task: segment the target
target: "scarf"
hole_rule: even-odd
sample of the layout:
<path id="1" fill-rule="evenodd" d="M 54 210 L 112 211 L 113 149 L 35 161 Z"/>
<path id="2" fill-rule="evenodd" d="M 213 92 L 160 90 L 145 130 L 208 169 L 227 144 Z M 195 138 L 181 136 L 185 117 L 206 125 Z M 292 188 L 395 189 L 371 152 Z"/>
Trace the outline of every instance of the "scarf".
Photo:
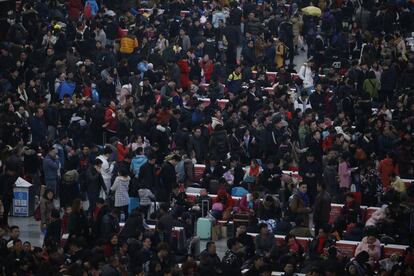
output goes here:
<path id="1" fill-rule="evenodd" d="M 299 192 L 298 194 L 304 203 L 307 208 L 309 205 L 310 204 L 308 195 L 305 193 Z"/>

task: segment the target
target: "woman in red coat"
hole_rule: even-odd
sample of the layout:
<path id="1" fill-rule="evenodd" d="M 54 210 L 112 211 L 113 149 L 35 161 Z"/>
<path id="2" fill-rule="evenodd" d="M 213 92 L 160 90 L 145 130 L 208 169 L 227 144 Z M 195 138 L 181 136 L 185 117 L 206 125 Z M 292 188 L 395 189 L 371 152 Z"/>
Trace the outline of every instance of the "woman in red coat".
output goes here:
<path id="1" fill-rule="evenodd" d="M 68 5 L 68 16 L 70 20 L 76 21 L 78 20 L 83 9 L 82 1 L 80 0 L 69 0 Z"/>
<path id="2" fill-rule="evenodd" d="M 210 82 L 211 76 L 213 72 L 214 66 L 212 61 L 210 60 L 208 55 L 205 55 L 203 59 L 204 60 L 201 60 L 199 64 L 201 69 L 205 72 L 204 73 L 205 82 L 208 83 Z"/>
<path id="3" fill-rule="evenodd" d="M 180 77 L 181 88 L 184 90 L 188 90 L 190 86 L 190 81 L 189 74 L 191 69 L 188 63 L 187 57 L 185 56 L 177 62 L 178 65 L 180 69 L 181 74 Z"/>

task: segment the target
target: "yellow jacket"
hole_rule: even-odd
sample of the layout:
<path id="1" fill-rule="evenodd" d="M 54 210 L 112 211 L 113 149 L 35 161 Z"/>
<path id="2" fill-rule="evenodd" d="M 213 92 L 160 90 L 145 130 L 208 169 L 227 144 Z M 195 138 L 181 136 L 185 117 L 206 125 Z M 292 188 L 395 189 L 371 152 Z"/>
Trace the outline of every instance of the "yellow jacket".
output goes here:
<path id="1" fill-rule="evenodd" d="M 134 52 L 135 48 L 139 47 L 138 46 L 138 42 L 136 38 L 134 37 L 128 36 L 124 36 L 126 37 L 121 38 L 120 43 L 120 53 L 126 54 L 130 54 Z"/>

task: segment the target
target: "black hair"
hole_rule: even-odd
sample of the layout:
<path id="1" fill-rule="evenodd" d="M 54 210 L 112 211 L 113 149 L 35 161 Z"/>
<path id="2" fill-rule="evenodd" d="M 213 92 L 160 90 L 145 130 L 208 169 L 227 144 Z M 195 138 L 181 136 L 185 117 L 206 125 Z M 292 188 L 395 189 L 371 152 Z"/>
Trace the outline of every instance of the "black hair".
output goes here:
<path id="1" fill-rule="evenodd" d="M 227 245 L 228 249 L 232 249 L 238 242 L 239 241 L 235 238 L 231 238 L 227 241 Z"/>

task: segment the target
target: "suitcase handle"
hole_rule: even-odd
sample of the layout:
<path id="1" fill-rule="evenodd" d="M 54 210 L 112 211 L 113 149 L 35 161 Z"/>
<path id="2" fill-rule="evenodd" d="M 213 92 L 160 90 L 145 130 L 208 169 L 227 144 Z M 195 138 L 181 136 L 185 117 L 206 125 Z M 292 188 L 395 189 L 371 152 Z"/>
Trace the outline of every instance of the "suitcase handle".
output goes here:
<path id="1" fill-rule="evenodd" d="M 202 217 L 206 217 L 207 214 L 204 213 L 204 206 L 206 203 L 207 207 L 207 212 L 208 212 L 210 208 L 209 207 L 209 200 L 202 200 L 201 205 L 201 209 Z"/>

